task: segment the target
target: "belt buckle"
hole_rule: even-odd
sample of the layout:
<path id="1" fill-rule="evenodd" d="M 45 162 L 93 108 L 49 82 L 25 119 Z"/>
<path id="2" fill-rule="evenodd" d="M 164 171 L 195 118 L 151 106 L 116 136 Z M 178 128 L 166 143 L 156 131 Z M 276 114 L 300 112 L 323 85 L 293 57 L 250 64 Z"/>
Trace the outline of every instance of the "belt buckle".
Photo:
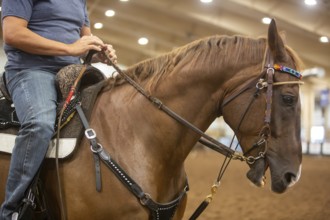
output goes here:
<path id="1" fill-rule="evenodd" d="M 85 130 L 85 134 L 86 138 L 90 140 L 96 138 L 96 134 L 94 130 L 91 128 Z"/>

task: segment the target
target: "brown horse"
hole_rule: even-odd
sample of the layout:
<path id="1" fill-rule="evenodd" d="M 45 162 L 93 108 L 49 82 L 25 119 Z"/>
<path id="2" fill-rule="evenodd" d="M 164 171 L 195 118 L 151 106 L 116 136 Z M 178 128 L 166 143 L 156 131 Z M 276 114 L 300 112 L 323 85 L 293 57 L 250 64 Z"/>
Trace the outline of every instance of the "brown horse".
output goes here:
<path id="1" fill-rule="evenodd" d="M 243 151 L 256 159 L 250 166 L 248 178 L 257 185 L 262 185 L 264 174 L 269 166 L 271 173 L 271 182 L 273 191 L 282 193 L 299 179 L 302 159 L 300 137 L 300 107 L 298 79 L 291 74 L 274 70 L 274 82 L 285 82 L 274 86 L 271 94 L 267 89 L 259 86 L 260 93 L 253 102 L 249 102 L 256 90 L 255 86 L 264 71 L 270 57 L 274 63 L 297 70 L 297 57 L 284 44 L 273 21 L 269 27 L 268 38 L 251 38 L 239 36 L 214 36 L 193 42 L 162 56 L 139 63 L 124 71 L 143 87 L 147 92 L 160 100 L 179 115 L 203 131 L 207 129 L 217 116 L 222 116 L 238 136 Z M 142 189 L 156 202 L 166 204 L 183 195 L 172 219 L 182 219 L 187 198 L 183 192 L 187 181 L 184 165 L 185 160 L 200 136 L 158 109 L 119 75 L 116 80 L 109 79 L 108 84 L 98 96 L 90 120 L 90 125 L 96 132 L 98 141 L 111 156 Z M 101 166 L 103 186 L 101 192 L 96 192 L 94 164 L 89 142 L 85 137 L 72 156 L 60 162 L 60 172 L 64 194 L 63 198 L 67 219 L 71 220 L 86 219 L 104 220 L 115 219 L 151 219 L 151 211 L 144 206 L 146 201 L 140 201 L 102 162 Z M 48 197 L 56 204 L 59 200 L 57 194 L 54 162 L 47 159 L 42 176 Z M 1 199 L 3 194 L 9 157 L 2 154 L 0 158 L 1 168 L 0 185 Z M 259 146 L 251 148 L 261 136 L 267 136 L 267 140 Z M 60 219 L 58 208 L 55 208 L 55 219 Z M 265 129 L 265 117 L 269 127 Z M 265 110 L 271 115 L 265 116 Z M 265 84 L 270 88 L 271 82 Z M 266 85 L 260 81 L 258 85 Z M 266 102 L 270 97 L 272 102 Z M 267 129 L 267 135 L 262 131 Z M 261 157 L 259 152 L 264 152 Z"/>

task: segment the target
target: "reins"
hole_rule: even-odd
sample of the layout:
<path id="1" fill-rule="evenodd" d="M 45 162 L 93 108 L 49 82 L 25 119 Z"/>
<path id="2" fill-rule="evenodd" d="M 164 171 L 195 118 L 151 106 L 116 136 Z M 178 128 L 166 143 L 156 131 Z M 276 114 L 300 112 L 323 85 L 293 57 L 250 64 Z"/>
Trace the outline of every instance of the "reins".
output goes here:
<path id="1" fill-rule="evenodd" d="M 145 97 L 158 108 L 178 122 L 196 133 L 201 136 L 199 142 L 211 149 L 226 156 L 236 160 L 244 161 L 250 164 L 254 163 L 255 159 L 251 156 L 246 157 L 245 155 L 240 153 L 221 143 L 205 133 L 185 119 L 176 113 L 164 104 L 157 98 L 149 94 L 136 82 L 129 76 L 125 73 L 115 64 L 111 60 L 109 56 L 102 51 L 107 59 L 109 63 L 118 73 L 120 75 L 132 86 L 141 94 Z M 253 85 L 256 85 L 257 91 L 267 87 L 267 82 L 261 84 L 263 86 L 260 86 L 260 80 L 256 83 L 253 79 L 249 84 L 236 94 L 233 95 L 229 100 L 225 100 L 223 106 L 231 101 L 248 89 Z M 282 82 L 280 84 L 274 83 L 274 85 L 293 84 L 302 84 L 302 82 L 296 81 Z M 273 69 L 274 74 L 273 62 L 268 69 Z M 264 75 L 265 71 L 262 71 L 262 74 L 260 76 Z M 260 156 L 257 156 L 257 159 L 260 159 Z M 258 145 L 258 141 L 257 143 L 254 145 Z"/>
<path id="2" fill-rule="evenodd" d="M 108 55 L 104 53 L 108 61 L 113 68 L 132 86 L 141 94 L 145 97 L 158 108 L 177 121 L 181 124 L 190 129 L 196 133 L 201 136 L 200 143 L 204 144 L 213 150 L 226 156 L 230 155 L 232 157 L 236 159 L 245 160 L 244 156 L 237 152 L 233 150 L 206 134 L 198 128 L 192 124 L 176 113 L 164 104 L 157 98 L 149 94 L 137 83 L 129 76 L 122 71 L 117 65 L 113 63 Z"/>

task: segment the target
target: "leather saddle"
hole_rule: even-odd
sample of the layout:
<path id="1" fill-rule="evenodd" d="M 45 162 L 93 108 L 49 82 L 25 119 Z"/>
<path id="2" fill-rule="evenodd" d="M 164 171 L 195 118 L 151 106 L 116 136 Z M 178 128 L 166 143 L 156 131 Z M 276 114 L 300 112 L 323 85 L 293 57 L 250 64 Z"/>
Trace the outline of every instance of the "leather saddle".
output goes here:
<path id="1" fill-rule="evenodd" d="M 60 146 L 65 144 L 65 149 L 63 146 L 63 151 L 60 150 L 60 158 L 64 158 L 71 154 L 80 139 L 81 139 L 83 131 L 83 127 L 77 114 L 75 114 L 75 106 L 80 103 L 85 114 L 88 119 L 97 96 L 106 83 L 106 76 L 98 69 L 88 64 L 77 86 L 75 95 L 74 96 L 65 110 L 62 119 L 62 124 L 66 125 L 61 128 L 61 133 Z M 5 75 L 1 72 L 0 77 L 0 141 L 2 144 L 0 147 L 0 152 L 11 153 L 20 124 L 15 112 L 15 109 L 8 91 L 6 87 Z M 70 91 L 71 87 L 75 82 L 78 76 L 84 67 L 82 64 L 72 64 L 61 69 L 56 76 L 56 85 L 58 92 L 58 117 L 67 96 Z M 50 144 L 49 151 L 46 157 L 54 157 L 55 147 L 55 139 L 53 139 Z M 55 128 L 56 132 L 58 119 L 57 118 Z"/>

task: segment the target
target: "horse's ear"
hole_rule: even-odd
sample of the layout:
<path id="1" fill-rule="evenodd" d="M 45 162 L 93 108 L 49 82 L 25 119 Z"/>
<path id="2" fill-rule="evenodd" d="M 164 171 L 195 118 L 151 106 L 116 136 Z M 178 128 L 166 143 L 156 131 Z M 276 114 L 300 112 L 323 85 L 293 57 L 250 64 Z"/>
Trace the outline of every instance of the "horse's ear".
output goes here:
<path id="1" fill-rule="evenodd" d="M 279 34 L 284 44 L 285 45 L 287 41 L 286 38 L 287 40 L 286 36 L 286 32 L 284 31 L 280 31 Z"/>
<path id="2" fill-rule="evenodd" d="M 275 60 L 284 61 L 286 60 L 287 56 L 285 47 L 284 42 L 279 33 L 278 32 L 275 20 L 273 18 L 269 26 L 268 33 L 268 44 L 271 51 Z"/>

